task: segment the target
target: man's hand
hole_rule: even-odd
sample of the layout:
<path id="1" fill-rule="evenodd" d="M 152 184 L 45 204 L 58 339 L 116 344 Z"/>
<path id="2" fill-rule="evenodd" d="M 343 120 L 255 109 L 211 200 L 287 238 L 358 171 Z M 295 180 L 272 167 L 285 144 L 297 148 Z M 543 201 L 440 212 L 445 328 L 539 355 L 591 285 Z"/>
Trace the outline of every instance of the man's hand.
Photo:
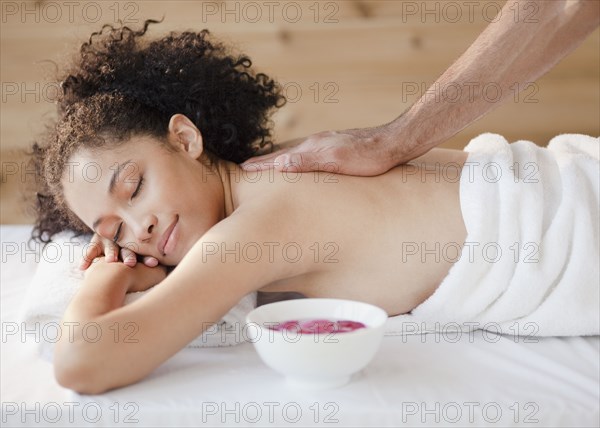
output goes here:
<path id="1" fill-rule="evenodd" d="M 397 151 L 389 142 L 381 128 L 369 128 L 365 129 L 353 129 L 341 131 L 326 131 L 311 135 L 305 139 L 294 140 L 282 144 L 284 148 L 273 153 L 251 158 L 240 165 L 243 169 L 249 171 L 254 171 L 266 169 L 273 167 L 277 170 L 298 172 L 323 171 L 349 175 L 366 176 L 378 175 L 384 173 L 398 164 L 397 160 L 391 155 Z"/>
<path id="2" fill-rule="evenodd" d="M 119 255 L 121 256 L 121 260 L 127 265 L 132 267 L 137 264 L 137 254 L 130 249 L 126 248 L 121 248 L 109 239 L 104 238 L 97 234 L 94 234 L 86 251 L 80 265 L 80 270 L 86 270 L 91 264 L 94 258 L 106 255 L 106 262 L 115 262 L 119 260 Z M 155 257 L 149 256 L 143 256 L 143 263 L 150 267 L 158 266 L 158 261 Z"/>

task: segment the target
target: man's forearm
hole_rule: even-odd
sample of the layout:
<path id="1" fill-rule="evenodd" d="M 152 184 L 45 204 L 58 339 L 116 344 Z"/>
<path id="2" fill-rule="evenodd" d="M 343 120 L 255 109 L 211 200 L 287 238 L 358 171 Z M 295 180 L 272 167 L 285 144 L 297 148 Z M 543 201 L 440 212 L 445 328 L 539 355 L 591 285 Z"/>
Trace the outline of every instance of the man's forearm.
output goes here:
<path id="1" fill-rule="evenodd" d="M 398 118 L 382 128 L 391 145 L 398 147 L 398 158 L 406 157 L 408 153 L 417 156 L 442 143 L 525 87 L 527 83 L 535 81 L 575 48 L 598 26 L 600 13 L 600 2 L 594 1 L 561 0 L 551 1 L 519 1 L 509 0 L 502 9 L 500 19 L 490 24 L 469 48 L 431 87 L 411 108 Z M 493 85 L 493 94 L 486 93 L 483 89 Z M 400 138 L 403 144 L 397 144 Z"/>

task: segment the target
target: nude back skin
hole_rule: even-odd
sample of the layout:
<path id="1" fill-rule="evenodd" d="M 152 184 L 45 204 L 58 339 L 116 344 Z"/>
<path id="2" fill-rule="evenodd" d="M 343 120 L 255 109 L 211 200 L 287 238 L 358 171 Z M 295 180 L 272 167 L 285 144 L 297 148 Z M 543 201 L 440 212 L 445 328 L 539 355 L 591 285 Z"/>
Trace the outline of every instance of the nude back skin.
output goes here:
<path id="1" fill-rule="evenodd" d="M 238 250 L 211 255 L 231 264 L 235 253 L 246 260 L 259 256 L 272 258 L 273 269 L 281 269 L 283 263 L 289 274 L 258 289 L 261 293 L 286 292 L 299 293 L 307 297 L 330 297 L 363 301 L 379 306 L 391 316 L 408 312 L 428 298 L 440 284 L 458 258 L 467 234 L 460 207 L 459 191 L 461 170 L 468 156 L 468 152 L 446 149 L 434 149 L 422 156 L 376 177 L 357 177 L 324 172 L 296 173 L 264 172 L 245 176 L 240 171 L 230 176 L 230 183 L 239 197 L 238 208 L 252 205 L 254 209 L 239 210 L 237 221 L 244 222 L 244 216 L 259 216 L 267 210 L 272 214 L 267 228 L 276 230 L 277 239 L 263 242 L 241 240 Z M 232 197 L 225 184 L 225 199 Z"/>

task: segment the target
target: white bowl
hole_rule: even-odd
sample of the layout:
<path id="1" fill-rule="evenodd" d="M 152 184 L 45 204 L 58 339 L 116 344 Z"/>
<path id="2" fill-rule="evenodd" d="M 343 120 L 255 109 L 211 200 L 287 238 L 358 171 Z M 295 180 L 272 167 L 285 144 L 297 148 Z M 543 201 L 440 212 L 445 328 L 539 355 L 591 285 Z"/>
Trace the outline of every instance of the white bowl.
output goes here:
<path id="1" fill-rule="evenodd" d="M 285 376 L 287 383 L 291 386 L 304 389 L 324 389 L 338 387 L 348 383 L 352 375 L 365 367 L 372 359 L 380 346 L 384 331 L 384 325 L 388 317 L 387 313 L 381 308 L 367 303 L 349 300 L 326 298 L 303 298 L 267 304 L 254 309 L 246 317 L 248 337 L 255 347 L 259 355 L 266 365 Z M 280 322 L 308 318 L 341 319 L 361 322 L 367 326 L 353 331 L 340 333 L 302 334 L 296 331 L 274 330 L 268 327 Z"/>

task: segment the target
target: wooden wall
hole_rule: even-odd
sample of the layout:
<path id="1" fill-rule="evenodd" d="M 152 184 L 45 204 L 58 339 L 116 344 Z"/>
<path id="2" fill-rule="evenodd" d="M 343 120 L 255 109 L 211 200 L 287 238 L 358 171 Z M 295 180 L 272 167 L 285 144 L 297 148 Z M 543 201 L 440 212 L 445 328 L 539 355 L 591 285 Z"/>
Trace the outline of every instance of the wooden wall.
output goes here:
<path id="1" fill-rule="evenodd" d="M 274 115 L 276 142 L 328 129 L 341 129 L 376 125 L 391 121 L 417 100 L 420 94 L 461 55 L 495 16 L 505 1 L 401 1 L 387 0 L 310 1 L 187 1 L 2 1 L 0 40 L 2 95 L 0 118 L 2 169 L 0 222 L 5 223 L 29 223 L 31 218 L 21 195 L 24 179 L 31 179 L 21 153 L 42 129 L 43 118 L 52 116 L 54 107 L 47 97 L 57 88 L 46 78 L 53 65 L 45 60 L 61 61 L 77 50 L 80 44 L 105 23 L 115 23 L 118 19 L 137 28 L 144 19 L 165 17 L 164 23 L 151 27 L 149 34 L 153 38 L 172 30 L 197 30 L 208 28 L 212 33 L 251 57 L 257 70 L 268 74 L 285 84 L 290 102 Z M 441 147 L 462 149 L 471 138 L 483 132 L 498 132 L 511 141 L 525 138 L 543 146 L 558 133 L 600 134 L 600 34 L 597 29 L 580 47 L 542 78 L 445 143 Z"/>

